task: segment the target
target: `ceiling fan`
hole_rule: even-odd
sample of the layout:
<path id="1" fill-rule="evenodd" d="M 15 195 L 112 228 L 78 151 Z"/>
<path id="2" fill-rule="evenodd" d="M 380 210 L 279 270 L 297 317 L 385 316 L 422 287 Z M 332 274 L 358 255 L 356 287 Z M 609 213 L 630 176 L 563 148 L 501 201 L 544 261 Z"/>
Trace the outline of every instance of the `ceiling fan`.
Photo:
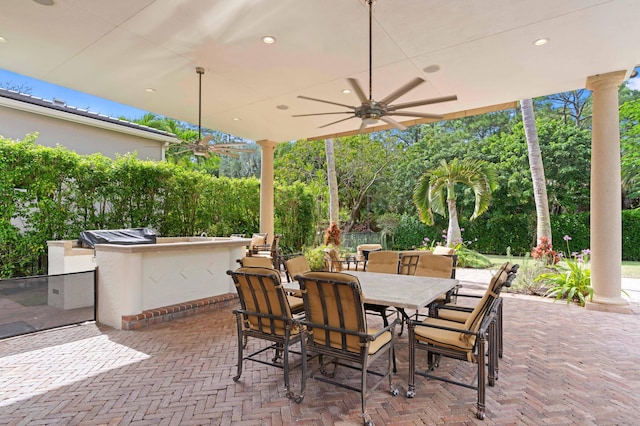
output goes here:
<path id="1" fill-rule="evenodd" d="M 201 119 L 202 113 L 202 76 L 206 70 L 202 67 L 196 67 L 196 71 L 199 76 L 199 100 L 198 123 L 198 138 L 196 142 L 182 141 L 177 145 L 189 147 L 187 149 L 177 152 L 176 154 L 192 151 L 195 156 L 202 156 L 206 158 L 210 158 L 210 152 L 235 158 L 239 158 L 239 154 L 243 152 L 247 153 L 256 152 L 252 149 L 246 149 L 240 148 L 249 145 L 245 142 L 240 142 L 211 144 L 209 143 L 214 136 L 210 134 L 202 137 Z"/>
<path id="2" fill-rule="evenodd" d="M 425 81 L 419 77 L 414 79 L 379 101 L 374 100 L 372 94 L 372 7 L 376 0 L 365 0 L 369 7 L 369 97 L 366 96 L 358 81 L 352 78 L 347 79 L 356 94 L 361 102 L 361 106 L 352 106 L 340 103 L 304 96 L 298 96 L 298 98 L 345 107 L 351 111 L 292 115 L 298 117 L 339 114 L 352 114 L 352 116 L 320 126 L 322 128 L 355 118 L 363 119 L 359 131 L 364 130 L 368 125 L 376 123 L 381 120 L 401 130 L 406 130 L 405 126 L 390 116 L 409 117 L 416 117 L 442 119 L 442 115 L 417 112 L 401 111 L 407 108 L 456 100 L 458 96 L 454 95 L 397 104 L 390 104 Z"/>

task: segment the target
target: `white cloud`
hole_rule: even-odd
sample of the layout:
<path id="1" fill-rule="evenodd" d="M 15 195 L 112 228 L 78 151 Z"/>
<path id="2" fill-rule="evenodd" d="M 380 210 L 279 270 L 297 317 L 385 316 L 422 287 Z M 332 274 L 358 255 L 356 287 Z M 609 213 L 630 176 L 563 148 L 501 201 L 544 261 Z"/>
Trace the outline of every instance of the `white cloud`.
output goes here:
<path id="1" fill-rule="evenodd" d="M 628 79 L 626 83 L 627 87 L 631 89 L 636 91 L 640 91 L 640 77 L 636 77 L 634 78 Z"/>

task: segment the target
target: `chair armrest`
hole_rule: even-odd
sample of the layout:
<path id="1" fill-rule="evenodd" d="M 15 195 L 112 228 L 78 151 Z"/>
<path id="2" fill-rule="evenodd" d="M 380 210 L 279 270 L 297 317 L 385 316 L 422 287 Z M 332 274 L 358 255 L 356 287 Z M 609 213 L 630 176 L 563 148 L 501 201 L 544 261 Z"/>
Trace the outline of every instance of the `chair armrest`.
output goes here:
<path id="1" fill-rule="evenodd" d="M 437 305 L 436 308 L 438 310 L 447 310 L 465 312 L 472 312 L 474 308 L 473 307 L 469 307 L 454 305 L 448 305 L 444 304 L 446 305 Z"/>
<path id="2" fill-rule="evenodd" d="M 467 329 L 457 328 L 453 327 L 449 327 L 440 325 L 424 323 L 418 320 L 409 320 L 408 322 L 409 328 L 413 328 L 417 326 L 422 326 L 437 329 L 457 332 L 461 333 L 474 335 L 475 333 Z"/>
<path id="3" fill-rule="evenodd" d="M 460 297 L 475 298 L 480 299 L 484 296 L 480 295 L 466 294 L 461 293 L 457 293 L 456 296 L 456 297 Z"/>
<path id="4" fill-rule="evenodd" d="M 256 253 L 259 251 L 271 251 L 271 245 L 269 244 L 258 244 L 253 246 L 252 245 L 252 250 L 255 254 Z"/>
<path id="5" fill-rule="evenodd" d="M 372 341 L 376 340 L 378 337 L 387 332 L 393 332 L 394 327 L 401 321 L 397 318 L 387 326 L 372 335 L 369 335 L 369 340 Z"/>

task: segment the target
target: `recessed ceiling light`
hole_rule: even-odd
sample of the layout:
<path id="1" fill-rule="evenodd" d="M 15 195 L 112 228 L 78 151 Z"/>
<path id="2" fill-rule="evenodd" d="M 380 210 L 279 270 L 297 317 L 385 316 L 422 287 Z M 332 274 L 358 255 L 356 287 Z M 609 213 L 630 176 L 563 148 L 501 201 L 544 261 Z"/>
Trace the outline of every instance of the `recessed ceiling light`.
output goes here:
<path id="1" fill-rule="evenodd" d="M 351 90 L 349 89 L 343 89 L 341 92 L 344 94 L 350 94 L 351 92 Z"/>
<path id="2" fill-rule="evenodd" d="M 440 66 L 436 64 L 435 64 L 428 66 L 423 69 L 425 73 L 434 73 L 440 70 Z"/>
<path id="3" fill-rule="evenodd" d="M 51 6 L 55 4 L 55 1 L 53 0 L 33 0 L 34 2 L 44 6 Z"/>
<path id="4" fill-rule="evenodd" d="M 241 118 L 237 117 L 235 117 L 234 116 L 233 121 L 241 121 Z"/>
<path id="5" fill-rule="evenodd" d="M 149 93 L 155 93 L 156 91 L 156 89 L 152 88 L 146 88 L 145 91 Z"/>
<path id="6" fill-rule="evenodd" d="M 266 44 L 272 44 L 276 42 L 276 38 L 272 36 L 266 36 L 262 37 L 262 42 Z"/>
<path id="7" fill-rule="evenodd" d="M 278 109 L 281 110 L 287 110 L 289 109 L 288 105 L 279 105 L 275 107 Z"/>
<path id="8" fill-rule="evenodd" d="M 5 43 L 7 40 L 3 37 L 0 36 L 0 43 Z"/>
<path id="9" fill-rule="evenodd" d="M 536 40 L 532 43 L 536 46 L 542 46 L 546 44 L 550 41 L 548 38 L 541 38 Z"/>

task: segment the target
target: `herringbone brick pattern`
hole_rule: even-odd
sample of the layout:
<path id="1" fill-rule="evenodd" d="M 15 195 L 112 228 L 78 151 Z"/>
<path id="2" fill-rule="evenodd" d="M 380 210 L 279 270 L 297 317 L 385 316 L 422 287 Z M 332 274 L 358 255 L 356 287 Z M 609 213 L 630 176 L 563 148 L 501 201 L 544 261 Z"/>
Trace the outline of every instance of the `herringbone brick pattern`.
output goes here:
<path id="1" fill-rule="evenodd" d="M 18 337 L 0 341 L 0 424 L 21 425 L 67 424 L 74 425 L 278 425 L 288 424 L 307 425 L 359 424 L 359 394 L 310 379 L 304 401 L 299 405 L 285 397 L 280 369 L 247 362 L 240 382 L 234 382 L 236 359 L 235 321 L 230 308 L 183 318 L 137 331 L 120 331 L 89 324 Z M 640 389 L 640 323 L 638 314 L 628 315 L 597 312 L 533 297 L 505 295 L 505 354 L 496 386 L 487 388 L 487 415 L 483 423 L 474 417 L 475 391 L 417 376 L 417 396 L 412 399 L 405 398 L 407 369 L 406 336 L 398 338 L 398 374 L 395 380 L 401 390 L 400 395 L 391 397 L 384 386 L 369 395 L 368 410 L 376 424 L 410 425 L 467 424 L 504 425 L 530 424 L 551 425 L 639 425 Z M 443 360 L 439 369 L 455 376 L 472 378 L 474 368 L 471 364 Z M 292 375 L 292 384 L 298 389 L 300 376 L 298 368 Z"/>

